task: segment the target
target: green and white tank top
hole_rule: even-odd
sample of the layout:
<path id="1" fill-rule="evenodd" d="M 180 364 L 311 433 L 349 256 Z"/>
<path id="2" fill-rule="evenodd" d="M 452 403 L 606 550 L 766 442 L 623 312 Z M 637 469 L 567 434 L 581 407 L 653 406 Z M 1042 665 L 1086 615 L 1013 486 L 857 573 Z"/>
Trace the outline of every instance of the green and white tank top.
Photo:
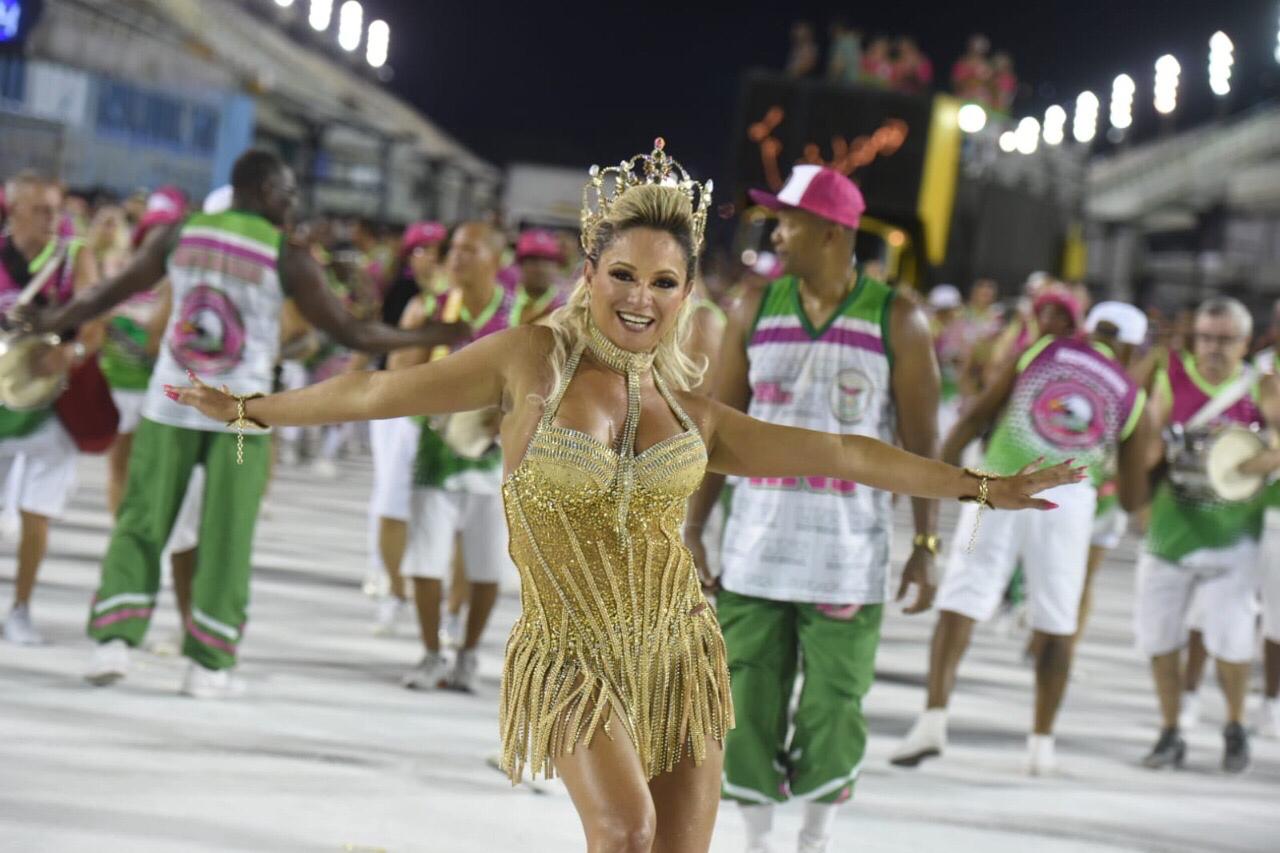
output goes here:
<path id="1" fill-rule="evenodd" d="M 235 394 L 270 393 L 279 346 L 281 309 L 285 298 L 277 268 L 284 237 L 279 229 L 257 214 L 232 209 L 218 214 L 197 214 L 186 221 L 167 264 L 173 295 L 173 304 L 142 412 L 146 418 L 163 424 L 206 431 L 229 432 L 224 424 L 208 419 L 193 408 L 179 405 L 164 396 L 163 385 L 188 385 L 186 370 L 193 370 L 207 385 L 227 385 Z"/>
<path id="2" fill-rule="evenodd" d="M 723 586 L 733 592 L 776 600 L 840 604 L 883 602 L 886 594 L 891 528 L 891 494 L 855 483 L 826 477 L 737 478 L 723 545 Z M 770 422 L 834 433 L 865 435 L 888 442 L 896 441 L 896 417 L 891 388 L 892 353 L 889 338 L 889 318 L 894 292 L 883 283 L 862 275 L 825 325 L 817 329 L 802 309 L 798 279 L 788 276 L 768 284 L 747 349 L 751 393 L 749 415 Z"/>

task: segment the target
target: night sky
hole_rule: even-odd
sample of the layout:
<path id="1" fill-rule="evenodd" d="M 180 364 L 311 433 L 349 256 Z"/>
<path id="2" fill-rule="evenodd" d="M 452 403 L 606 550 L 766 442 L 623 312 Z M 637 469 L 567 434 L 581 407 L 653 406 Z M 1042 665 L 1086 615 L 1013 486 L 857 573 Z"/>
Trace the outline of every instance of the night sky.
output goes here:
<path id="1" fill-rule="evenodd" d="M 1151 101 L 1153 62 L 1162 53 L 1173 52 L 1183 66 L 1176 119 L 1181 126 L 1204 120 L 1215 110 L 1206 72 L 1208 38 L 1222 28 L 1236 44 L 1231 108 L 1237 111 L 1280 92 L 1280 68 L 1273 58 L 1280 2 L 1253 0 L 1194 0 L 1061 2 L 1041 0 L 887 4 L 743 2 L 724 12 L 718 4 L 463 2 L 440 0 L 365 0 L 371 15 L 385 16 L 392 28 L 391 64 L 396 72 L 391 87 L 479 154 L 495 162 L 529 161 L 578 166 L 614 161 L 647 148 L 654 135 L 666 136 L 670 151 L 696 174 L 724 179 L 739 71 L 751 67 L 781 67 L 786 57 L 790 22 L 803 17 L 815 22 L 824 41 L 829 18 L 839 13 L 866 34 L 913 35 L 935 64 L 935 79 L 944 82 L 969 33 L 980 31 L 1013 56 L 1024 87 L 1014 114 L 1043 116 L 1043 108 L 1056 101 L 1071 110 L 1079 90 L 1090 87 L 1102 99 L 1101 120 L 1105 127 L 1111 79 L 1125 71 L 1137 80 L 1134 133 L 1150 135 L 1156 123 Z"/>

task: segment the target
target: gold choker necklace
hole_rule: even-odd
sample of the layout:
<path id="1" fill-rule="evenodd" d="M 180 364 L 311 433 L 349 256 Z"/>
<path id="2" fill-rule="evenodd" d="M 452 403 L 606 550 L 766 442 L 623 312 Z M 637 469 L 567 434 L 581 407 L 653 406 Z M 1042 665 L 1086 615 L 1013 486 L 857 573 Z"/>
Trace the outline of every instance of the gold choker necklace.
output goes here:
<path id="1" fill-rule="evenodd" d="M 651 368 L 655 357 L 653 352 L 644 353 L 625 350 L 614 343 L 603 333 L 593 321 L 588 321 L 589 331 L 587 341 L 588 348 L 595 359 L 610 369 L 627 376 L 633 373 L 641 373 Z"/>

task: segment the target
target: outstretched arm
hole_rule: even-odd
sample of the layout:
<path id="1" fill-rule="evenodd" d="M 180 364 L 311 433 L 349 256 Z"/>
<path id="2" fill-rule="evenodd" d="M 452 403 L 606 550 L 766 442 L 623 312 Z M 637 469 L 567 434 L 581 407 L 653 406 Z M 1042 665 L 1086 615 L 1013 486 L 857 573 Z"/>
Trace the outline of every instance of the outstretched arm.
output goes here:
<path id="1" fill-rule="evenodd" d="M 344 347 L 362 352 L 381 353 L 404 347 L 447 345 L 465 339 L 471 332 L 469 325 L 462 323 L 427 323 L 412 331 L 397 329 L 375 320 L 363 320 L 352 315 L 330 290 L 325 281 L 324 273 L 317 261 L 303 248 L 289 244 L 282 251 L 279 267 L 282 282 L 305 319 Z"/>
<path id="2" fill-rule="evenodd" d="M 61 307 L 40 312 L 32 321 L 38 331 L 54 331 L 77 327 L 111 309 L 133 295 L 154 287 L 165 275 L 166 260 L 179 235 L 181 224 L 177 223 L 153 231 L 126 268 L 115 277 L 78 291 L 72 300 Z"/>
<path id="3" fill-rule="evenodd" d="M 832 477 L 914 497 L 942 499 L 974 498 L 979 494 L 979 479 L 963 469 L 917 455 L 866 436 L 831 434 L 759 421 L 720 403 L 710 402 L 709 469 L 723 474 L 759 478 L 798 477 Z M 1004 509 L 1054 509 L 1053 503 L 1031 496 L 1046 489 L 1083 479 L 1083 471 L 1065 464 L 990 480 L 988 498 L 991 505 Z"/>
<path id="4" fill-rule="evenodd" d="M 500 405 L 512 364 L 546 359 L 534 334 L 546 331 L 523 327 L 492 334 L 439 361 L 398 370 L 347 373 L 305 388 L 250 400 L 245 404 L 246 417 L 268 426 L 298 425 L 303 426 L 417 415 L 433 415 L 475 410 Z M 165 387 L 170 397 L 183 404 L 193 406 L 212 419 L 229 423 L 238 416 L 236 400 L 225 391 L 205 386 L 193 377 L 194 387 L 181 388 Z"/>

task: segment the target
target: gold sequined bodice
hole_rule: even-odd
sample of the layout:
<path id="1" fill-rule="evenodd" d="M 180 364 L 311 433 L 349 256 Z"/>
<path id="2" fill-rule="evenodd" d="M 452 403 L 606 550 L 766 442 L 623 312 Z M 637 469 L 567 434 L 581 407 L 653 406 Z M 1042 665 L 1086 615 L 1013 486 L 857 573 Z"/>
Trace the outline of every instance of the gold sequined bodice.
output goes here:
<path id="1" fill-rule="evenodd" d="M 687 745 L 700 761 L 707 737 L 721 738 L 733 720 L 718 624 L 700 589 L 692 558 L 680 539 L 686 503 L 704 475 L 707 456 L 699 431 L 655 372 L 654 383 L 685 429 L 636 455 L 633 444 L 639 412 L 638 368 L 627 369 L 630 409 L 619 448 L 613 449 L 581 431 L 554 425 L 554 416 L 583 353 L 582 345 L 569 358 L 559 387 L 549 400 L 524 457 L 503 487 L 513 557 L 521 576 L 522 614 L 509 639 L 501 709 L 506 769 L 517 780 L 525 763 L 551 776 L 555 755 L 589 739 L 597 726 L 619 713 L 650 776 L 674 766 Z"/>

